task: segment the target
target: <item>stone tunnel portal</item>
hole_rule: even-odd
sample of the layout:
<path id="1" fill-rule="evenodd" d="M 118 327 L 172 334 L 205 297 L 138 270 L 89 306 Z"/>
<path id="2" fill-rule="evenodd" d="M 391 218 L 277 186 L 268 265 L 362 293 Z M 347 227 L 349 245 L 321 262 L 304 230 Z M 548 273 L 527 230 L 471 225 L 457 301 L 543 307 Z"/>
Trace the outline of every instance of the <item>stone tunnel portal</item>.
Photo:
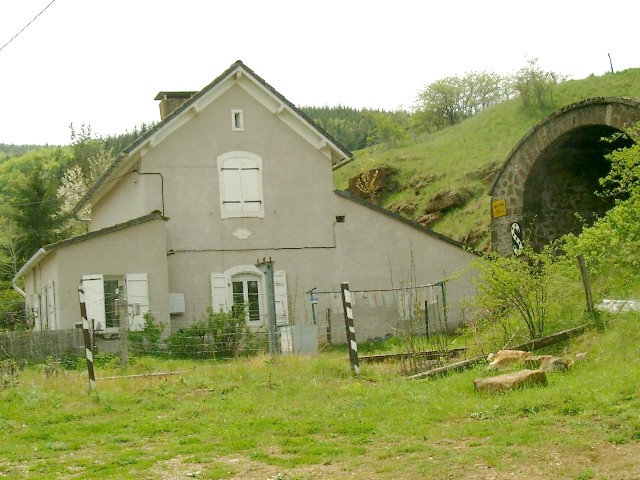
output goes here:
<path id="1" fill-rule="evenodd" d="M 528 242 L 536 251 L 568 232 L 579 233 L 585 224 L 589 224 L 602 215 L 614 205 L 615 199 L 597 195 L 601 189 L 599 180 L 611 170 L 606 154 L 620 147 L 629 146 L 631 141 L 622 137 L 612 143 L 602 140 L 622 131 L 640 120 L 640 101 L 632 98 L 612 97 L 596 97 L 572 104 L 553 113 L 539 123 L 524 136 L 512 150 L 495 179 L 491 191 L 491 246 L 494 251 L 507 255 L 512 254 L 521 241 Z"/>

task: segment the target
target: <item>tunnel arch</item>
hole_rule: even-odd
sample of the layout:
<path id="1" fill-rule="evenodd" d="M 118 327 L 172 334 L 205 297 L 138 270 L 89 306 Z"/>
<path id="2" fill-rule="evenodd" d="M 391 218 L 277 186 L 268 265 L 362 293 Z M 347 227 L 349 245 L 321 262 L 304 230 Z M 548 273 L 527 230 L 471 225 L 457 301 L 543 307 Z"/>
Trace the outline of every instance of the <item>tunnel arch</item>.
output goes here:
<path id="1" fill-rule="evenodd" d="M 600 140 L 625 129 L 640 119 L 640 103 L 639 99 L 620 97 L 595 97 L 572 104 L 556 111 L 537 124 L 514 146 L 494 180 L 491 190 L 491 250 L 504 254 L 511 254 L 516 243 L 512 234 L 519 230 L 518 237 L 530 243 L 537 251 L 544 245 L 566 233 L 580 231 L 584 221 L 589 223 L 612 207 L 614 199 L 606 199 L 595 194 L 599 186 L 598 179 L 606 175 L 610 167 L 605 155 L 614 149 L 628 144 L 630 140 L 620 139 L 613 144 Z"/>

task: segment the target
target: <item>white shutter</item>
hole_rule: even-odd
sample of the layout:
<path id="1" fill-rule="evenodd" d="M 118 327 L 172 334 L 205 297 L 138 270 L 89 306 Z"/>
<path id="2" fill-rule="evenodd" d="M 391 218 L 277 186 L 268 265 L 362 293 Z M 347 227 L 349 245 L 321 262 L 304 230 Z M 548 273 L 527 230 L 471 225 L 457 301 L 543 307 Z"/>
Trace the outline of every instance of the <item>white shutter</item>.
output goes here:
<path id="1" fill-rule="evenodd" d="M 212 309 L 214 313 L 222 311 L 229 311 L 228 296 L 226 278 L 224 274 L 220 273 L 212 273 L 211 276 Z"/>
<path id="2" fill-rule="evenodd" d="M 40 299 L 38 294 L 34 294 L 32 298 L 32 303 L 34 319 L 34 330 L 39 331 L 43 328 L 41 328 L 40 317 Z"/>
<path id="3" fill-rule="evenodd" d="M 222 202 L 222 207 L 226 213 L 241 212 L 243 195 L 242 194 L 242 181 L 241 158 L 228 158 L 221 162 L 219 173 L 221 181 L 220 184 L 220 191 Z"/>
<path id="4" fill-rule="evenodd" d="M 52 279 L 48 284 L 46 291 L 47 302 L 47 321 L 49 330 L 57 330 L 56 317 L 56 307 L 55 298 L 54 283 Z"/>
<path id="5" fill-rule="evenodd" d="M 261 175 L 260 168 L 257 161 L 254 159 L 242 159 L 242 186 L 243 212 L 258 212 L 261 210 L 262 196 Z"/>
<path id="6" fill-rule="evenodd" d="M 84 293 L 87 319 L 89 322 L 93 321 L 94 326 L 105 328 L 106 324 L 104 292 L 104 280 L 102 274 L 98 274 L 94 275 L 82 275 L 82 286 Z"/>
<path id="7" fill-rule="evenodd" d="M 148 281 L 146 273 L 139 273 L 135 274 L 125 274 L 125 284 L 127 300 L 129 307 L 130 318 L 129 331 L 139 331 L 143 329 L 144 325 L 144 314 L 149 311 L 149 304 Z"/>
<path id="8" fill-rule="evenodd" d="M 286 279 L 286 273 L 284 270 L 274 271 L 274 289 L 275 299 L 276 321 L 276 325 L 284 325 L 288 324 L 288 303 Z"/>

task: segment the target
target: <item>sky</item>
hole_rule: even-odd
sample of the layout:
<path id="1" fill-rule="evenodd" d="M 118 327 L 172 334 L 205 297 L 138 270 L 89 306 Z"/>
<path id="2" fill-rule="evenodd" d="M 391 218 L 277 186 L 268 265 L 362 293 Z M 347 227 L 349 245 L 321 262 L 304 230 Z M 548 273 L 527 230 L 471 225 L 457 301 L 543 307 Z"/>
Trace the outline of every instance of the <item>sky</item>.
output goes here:
<path id="1" fill-rule="evenodd" d="M 617 71 L 640 67 L 636 33 L 631 21 L 640 17 L 639 0 L 620 0 L 610 3 L 564 0 L 525 2 L 503 0 L 324 0 L 317 2 L 296 0 L 0 0 L 0 143 L 65 145 L 71 143 L 71 127 L 90 126 L 95 136 L 115 135 L 132 130 L 135 126 L 159 120 L 159 107 L 154 98 L 159 91 L 199 91 L 239 59 L 296 106 L 342 106 L 391 110 L 412 108 L 419 91 L 438 79 L 483 71 L 509 75 L 526 65 L 527 59 L 537 59 L 540 67 L 575 79 Z"/>

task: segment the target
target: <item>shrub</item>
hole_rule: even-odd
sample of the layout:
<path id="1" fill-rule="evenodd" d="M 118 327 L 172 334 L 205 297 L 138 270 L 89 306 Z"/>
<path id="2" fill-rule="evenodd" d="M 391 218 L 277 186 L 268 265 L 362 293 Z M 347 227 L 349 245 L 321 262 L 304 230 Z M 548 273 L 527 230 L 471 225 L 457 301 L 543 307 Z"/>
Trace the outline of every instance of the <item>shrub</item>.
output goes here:
<path id="1" fill-rule="evenodd" d="M 167 339 L 168 349 L 172 355 L 183 358 L 228 358 L 235 357 L 246 351 L 248 346 L 253 344 L 253 336 L 246 324 L 244 312 L 236 309 L 232 312 L 213 312 L 210 308 L 206 316 L 189 327 L 178 330 Z"/>
<path id="2" fill-rule="evenodd" d="M 155 323 L 155 318 L 152 312 L 145 312 L 143 316 L 144 320 L 144 325 L 142 330 L 138 331 L 128 331 L 128 339 L 132 354 L 153 354 L 159 352 L 159 344 L 161 336 L 164 330 L 164 323 Z"/>

